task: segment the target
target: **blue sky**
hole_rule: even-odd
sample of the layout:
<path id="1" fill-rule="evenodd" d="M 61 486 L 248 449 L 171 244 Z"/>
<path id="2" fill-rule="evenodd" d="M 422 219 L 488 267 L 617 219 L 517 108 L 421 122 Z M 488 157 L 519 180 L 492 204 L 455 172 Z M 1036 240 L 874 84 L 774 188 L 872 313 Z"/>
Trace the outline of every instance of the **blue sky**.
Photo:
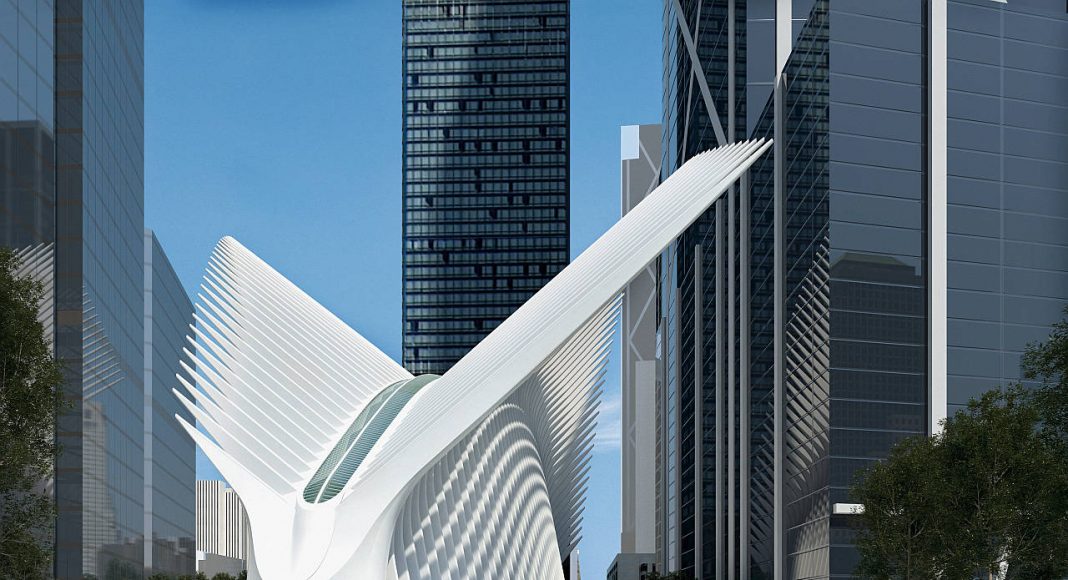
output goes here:
<path id="1" fill-rule="evenodd" d="M 155 230 L 183 282 L 193 297 L 211 248 L 225 234 L 234 236 L 392 357 L 399 359 L 401 322 L 400 139 L 400 0 L 153 0 L 146 3 L 146 226 Z M 573 257 L 619 219 L 619 129 L 620 125 L 660 122 L 661 1 L 657 0 L 572 0 L 571 89 L 572 123 L 571 232 Z M 614 359 L 610 372 L 592 472 L 582 551 L 583 574 L 600 578 L 619 546 L 618 359 Z M 198 456 L 198 477 L 219 477 L 211 465 Z"/>

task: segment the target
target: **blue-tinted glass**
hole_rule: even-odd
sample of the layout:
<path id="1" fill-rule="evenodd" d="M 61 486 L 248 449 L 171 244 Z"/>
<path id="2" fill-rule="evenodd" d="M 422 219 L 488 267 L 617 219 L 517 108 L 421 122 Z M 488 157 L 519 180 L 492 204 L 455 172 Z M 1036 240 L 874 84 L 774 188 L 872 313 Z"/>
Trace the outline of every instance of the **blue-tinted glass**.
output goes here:
<path id="1" fill-rule="evenodd" d="M 404 80 L 404 365 L 415 374 L 443 373 L 566 265 L 569 259 L 569 132 L 568 3 L 564 0 L 515 1 L 469 0 L 447 4 L 432 0 L 404 0 Z"/>

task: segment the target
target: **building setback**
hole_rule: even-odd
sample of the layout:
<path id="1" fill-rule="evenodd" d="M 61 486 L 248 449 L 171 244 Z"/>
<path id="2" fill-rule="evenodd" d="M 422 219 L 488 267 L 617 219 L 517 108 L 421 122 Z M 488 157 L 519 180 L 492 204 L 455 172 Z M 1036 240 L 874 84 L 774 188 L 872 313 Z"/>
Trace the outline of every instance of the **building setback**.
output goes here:
<path id="1" fill-rule="evenodd" d="M 569 5 L 567 0 L 467 0 L 445 3 L 434 0 L 403 0 L 403 266 L 403 363 L 410 372 L 442 374 L 565 266 L 569 259 Z"/>
<path id="2" fill-rule="evenodd" d="M 146 571 L 192 572 L 192 518 L 167 502 L 192 497 L 193 448 L 180 434 L 153 429 L 164 424 L 146 415 L 146 406 L 162 413 L 171 407 L 177 353 L 163 352 L 163 345 L 180 345 L 192 312 L 157 243 L 153 246 L 152 267 L 147 269 L 144 221 L 143 2 L 106 3 L 60 0 L 56 2 L 0 2 L 0 126 L 0 243 L 15 249 L 23 260 L 23 271 L 36 275 L 47 287 L 41 311 L 56 354 L 64 365 L 64 391 L 73 408 L 58 419 L 56 437 L 62 447 L 53 484 L 57 507 L 55 577 L 65 579 L 142 576 Z M 166 313 L 168 324 L 146 327 L 145 315 Z M 146 301 L 146 281 L 153 285 L 158 305 Z M 172 453 L 165 466 L 145 458 Z M 146 394 L 166 397 L 149 403 Z"/>
<path id="3" fill-rule="evenodd" d="M 738 0 L 670 1 L 665 6 L 663 173 L 666 177 L 697 152 L 745 137 L 774 137 L 774 150 L 755 164 L 741 183 L 663 253 L 659 263 L 656 538 L 657 561 L 664 571 L 682 570 L 701 578 L 850 578 L 857 559 L 849 516 L 842 513 L 855 472 L 883 456 L 900 438 L 937 431 L 938 421 L 984 390 L 1019 379 L 1019 357 L 1028 342 L 1043 339 L 1068 299 L 1068 84 L 1068 15 L 1062 2 L 1023 0 L 1006 4 L 982 0 L 907 0 L 889 3 L 837 0 L 750 1 Z"/>

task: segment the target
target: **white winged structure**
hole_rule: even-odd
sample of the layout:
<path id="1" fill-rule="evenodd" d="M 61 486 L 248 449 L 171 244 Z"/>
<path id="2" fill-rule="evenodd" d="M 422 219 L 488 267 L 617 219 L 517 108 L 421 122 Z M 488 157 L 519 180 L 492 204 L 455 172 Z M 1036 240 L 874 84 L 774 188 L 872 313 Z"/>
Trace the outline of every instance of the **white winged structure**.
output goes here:
<path id="1" fill-rule="evenodd" d="M 693 157 L 442 376 L 413 376 L 231 237 L 221 239 L 209 261 L 180 378 L 185 392 L 174 392 L 195 417 L 200 429 L 177 418 L 244 501 L 251 529 L 250 577 L 268 579 L 563 579 L 562 561 L 578 543 L 598 401 L 623 287 L 729 188 L 771 144 L 761 140 L 728 145 Z"/>

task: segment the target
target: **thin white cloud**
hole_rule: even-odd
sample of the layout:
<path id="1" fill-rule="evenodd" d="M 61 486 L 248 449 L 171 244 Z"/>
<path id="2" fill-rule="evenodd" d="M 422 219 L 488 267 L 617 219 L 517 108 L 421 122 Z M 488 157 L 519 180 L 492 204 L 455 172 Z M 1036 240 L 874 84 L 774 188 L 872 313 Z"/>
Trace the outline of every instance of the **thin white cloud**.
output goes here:
<path id="1" fill-rule="evenodd" d="M 600 412 L 597 429 L 594 438 L 594 452 L 617 452 L 621 447 L 622 426 L 621 421 L 621 399 L 616 396 L 603 400 L 600 406 Z"/>

